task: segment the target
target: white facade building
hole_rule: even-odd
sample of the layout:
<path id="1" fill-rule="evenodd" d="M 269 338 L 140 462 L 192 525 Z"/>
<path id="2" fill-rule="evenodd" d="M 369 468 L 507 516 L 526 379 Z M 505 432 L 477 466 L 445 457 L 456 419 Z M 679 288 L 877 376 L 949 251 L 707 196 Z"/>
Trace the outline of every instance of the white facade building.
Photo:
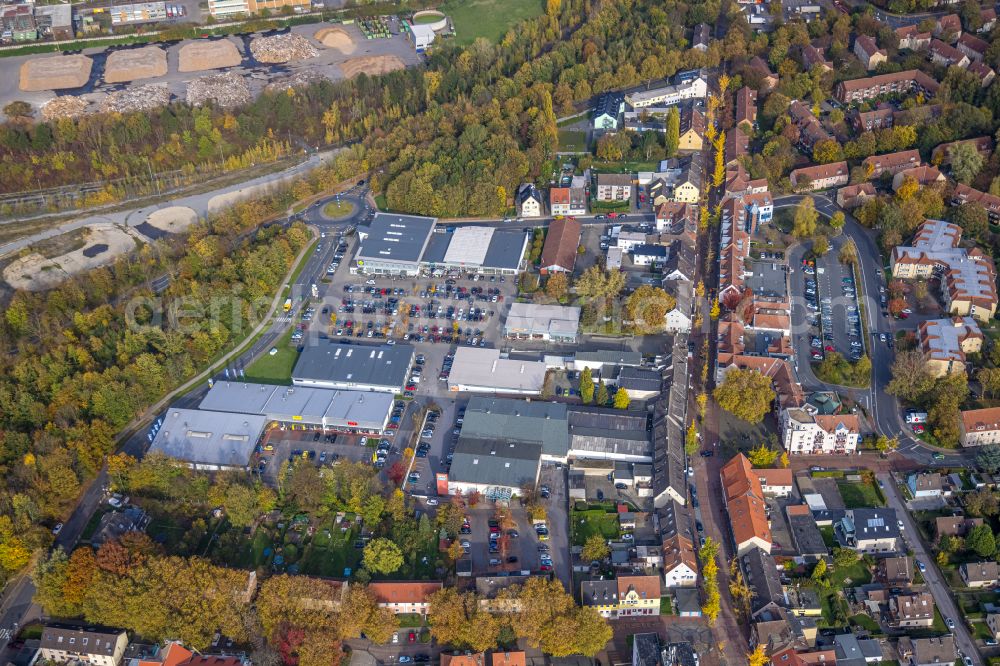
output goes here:
<path id="1" fill-rule="evenodd" d="M 860 439 L 860 429 L 858 417 L 852 414 L 830 415 L 814 415 L 798 408 L 784 410 L 781 415 L 784 448 L 791 454 L 809 455 L 826 454 L 835 454 L 846 455 L 855 453 Z"/>

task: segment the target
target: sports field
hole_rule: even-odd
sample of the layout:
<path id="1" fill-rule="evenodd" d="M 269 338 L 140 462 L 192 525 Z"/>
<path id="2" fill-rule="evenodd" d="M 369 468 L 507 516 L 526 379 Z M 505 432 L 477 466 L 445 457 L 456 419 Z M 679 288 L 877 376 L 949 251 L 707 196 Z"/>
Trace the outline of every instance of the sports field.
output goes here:
<path id="1" fill-rule="evenodd" d="M 456 42 L 463 45 L 470 44 L 480 37 L 484 37 L 494 43 L 499 42 L 503 36 L 513 25 L 522 20 L 538 16 L 543 12 L 544 3 L 540 0 L 448 0 L 439 10 L 451 18 L 456 32 Z"/>

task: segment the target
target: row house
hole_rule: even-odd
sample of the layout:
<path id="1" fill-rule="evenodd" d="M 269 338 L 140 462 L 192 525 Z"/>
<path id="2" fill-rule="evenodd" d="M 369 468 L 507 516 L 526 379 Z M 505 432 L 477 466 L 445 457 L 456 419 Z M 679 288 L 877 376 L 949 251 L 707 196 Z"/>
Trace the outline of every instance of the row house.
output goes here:
<path id="1" fill-rule="evenodd" d="M 878 75 L 872 77 L 842 81 L 837 84 L 835 91 L 836 99 L 845 104 L 850 104 L 890 94 L 900 94 L 921 91 L 932 95 L 936 93 L 939 87 L 938 82 L 928 75 L 920 70 L 906 70 L 900 72 Z"/>
<path id="2" fill-rule="evenodd" d="M 960 417 L 960 443 L 966 447 L 1000 443 L 1000 408 L 988 408 L 962 411 Z"/>
<path id="3" fill-rule="evenodd" d="M 808 106 L 799 100 L 793 100 L 788 107 L 789 118 L 799 131 L 799 145 L 810 151 L 817 142 L 832 139 L 831 135 L 827 132 Z"/>
<path id="4" fill-rule="evenodd" d="M 641 576 L 621 576 L 612 580 L 590 580 L 581 582 L 581 601 L 583 606 L 594 608 L 601 616 L 611 619 L 642 616 L 658 616 L 660 612 L 661 585 L 658 575 Z"/>
<path id="5" fill-rule="evenodd" d="M 979 34 L 987 33 L 991 31 L 996 24 L 997 20 L 997 15 L 995 7 L 991 7 L 984 9 L 980 12 L 980 16 L 982 24 L 978 30 Z"/>
<path id="6" fill-rule="evenodd" d="M 895 33 L 899 40 L 899 49 L 922 50 L 929 48 L 932 37 L 931 32 L 920 32 L 915 24 L 895 29 Z"/>
<path id="7" fill-rule="evenodd" d="M 855 453 L 860 439 L 860 423 L 857 416 L 852 414 L 828 415 L 813 414 L 803 408 L 785 409 L 781 414 L 781 423 L 784 447 L 790 454 L 807 455 L 849 455 Z"/>
<path id="8" fill-rule="evenodd" d="M 796 169 L 790 173 L 790 182 L 797 191 L 811 191 L 828 189 L 845 185 L 849 182 L 849 169 L 846 161 L 818 165 Z"/>
<path id="9" fill-rule="evenodd" d="M 769 554 L 773 541 L 770 530 L 763 490 L 758 476 L 754 472 L 748 459 L 741 453 L 725 464 L 721 470 L 721 479 L 725 506 L 730 519 L 732 534 L 738 556 L 758 547 Z"/>
<path id="10" fill-rule="evenodd" d="M 933 32 L 935 36 L 947 40 L 945 41 L 953 42 L 959 38 L 962 34 L 962 26 L 960 17 L 956 14 L 950 14 L 941 16 L 937 19 Z"/>
<path id="11" fill-rule="evenodd" d="M 885 105 L 877 109 L 870 111 L 853 110 L 850 115 L 850 120 L 853 127 L 857 132 L 873 131 L 878 129 L 889 128 L 893 126 L 895 118 L 894 108 L 888 105 Z"/>
<path id="12" fill-rule="evenodd" d="M 856 37 L 853 51 L 866 69 L 870 71 L 875 69 L 881 64 L 885 63 L 888 59 L 888 54 L 886 50 L 878 47 L 876 42 L 872 37 L 865 35 L 860 35 Z"/>
<path id="13" fill-rule="evenodd" d="M 749 131 L 752 131 L 756 123 L 757 111 L 757 92 L 747 86 L 744 86 L 736 92 L 735 121 L 735 125 L 745 125 Z"/>
<path id="14" fill-rule="evenodd" d="M 870 179 L 878 178 L 884 173 L 894 175 L 904 170 L 921 165 L 920 151 L 914 149 L 880 155 L 876 155 L 865 158 L 861 164 L 866 170 Z"/>
<path id="15" fill-rule="evenodd" d="M 974 62 L 968 67 L 968 71 L 977 77 L 980 81 L 981 87 L 985 88 L 995 79 L 996 73 L 992 68 L 983 62 Z"/>
<path id="16" fill-rule="evenodd" d="M 989 43 L 984 40 L 969 33 L 963 33 L 956 43 L 956 48 L 974 62 L 982 62 L 989 47 Z"/>
<path id="17" fill-rule="evenodd" d="M 810 72 L 817 66 L 824 72 L 833 72 L 833 66 L 831 62 L 827 60 L 822 50 L 810 44 L 806 44 L 802 49 L 802 60 L 805 71 Z"/>
<path id="18" fill-rule="evenodd" d="M 897 172 L 893 177 L 892 186 L 893 191 L 898 191 L 903 184 L 908 181 L 914 181 L 919 187 L 937 186 L 942 185 L 946 182 L 946 178 L 937 167 L 930 165 L 920 165 Z"/>
<path id="19" fill-rule="evenodd" d="M 1000 197 L 984 192 L 975 189 L 967 185 L 959 183 L 954 188 L 951 203 L 954 206 L 972 202 L 981 205 L 986 211 L 992 224 L 1000 223 Z"/>
<path id="20" fill-rule="evenodd" d="M 931 155 L 931 162 L 935 164 L 942 165 L 950 164 L 952 149 L 960 144 L 972 144 L 984 159 L 988 160 L 993 152 L 994 144 L 992 137 L 987 135 L 979 137 L 944 143 L 940 144 L 933 149 Z"/>
<path id="21" fill-rule="evenodd" d="M 929 52 L 930 60 L 935 64 L 946 67 L 955 66 L 963 68 L 968 67 L 971 62 L 970 58 L 958 49 L 938 39 L 933 39 L 930 46 Z"/>
<path id="22" fill-rule="evenodd" d="M 759 56 L 755 56 L 749 61 L 748 65 L 751 70 L 761 77 L 761 86 L 766 92 L 778 85 L 779 77 L 771 69 L 768 63 L 764 59 Z"/>
<path id="23" fill-rule="evenodd" d="M 553 216 L 562 216 L 585 215 L 587 212 L 587 196 L 586 189 L 581 187 L 559 187 L 550 189 L 550 209 Z"/>

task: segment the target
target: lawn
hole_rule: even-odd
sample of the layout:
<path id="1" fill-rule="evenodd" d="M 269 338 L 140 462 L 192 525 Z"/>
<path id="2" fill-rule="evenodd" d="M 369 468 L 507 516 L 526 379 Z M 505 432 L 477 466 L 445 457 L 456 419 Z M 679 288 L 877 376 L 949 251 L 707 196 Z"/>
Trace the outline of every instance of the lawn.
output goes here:
<path id="1" fill-rule="evenodd" d="M 345 577 L 345 568 L 356 570 L 364 550 L 354 547 L 358 532 L 358 528 L 353 526 L 345 532 L 341 532 L 340 528 L 324 525 L 316 531 L 301 560 L 301 572 L 307 574 L 328 577 Z"/>
<path id="2" fill-rule="evenodd" d="M 582 546 L 591 535 L 600 534 L 607 539 L 616 539 L 620 534 L 618 515 L 599 510 L 575 511 L 571 512 L 573 544 Z"/>
<path id="3" fill-rule="evenodd" d="M 559 150 L 568 152 L 570 151 L 583 152 L 587 152 L 587 143 L 586 132 L 579 130 L 560 129 L 558 132 Z"/>
<path id="4" fill-rule="evenodd" d="M 838 590 L 850 586 L 857 586 L 869 583 L 871 580 L 871 572 L 863 560 L 859 560 L 852 565 L 845 567 L 835 567 L 831 569 L 828 575 L 831 582 L 831 587 Z"/>
<path id="5" fill-rule="evenodd" d="M 874 484 L 855 483 L 841 480 L 838 480 L 837 485 L 845 504 L 846 508 L 850 509 L 870 507 L 882 507 L 886 505 L 880 492 Z"/>
<path id="6" fill-rule="evenodd" d="M 455 40 L 460 45 L 467 45 L 482 37 L 494 43 L 499 42 L 505 33 L 518 22 L 541 15 L 545 4 L 540 0 L 449 0 L 439 9 L 451 18 L 455 31 Z"/>
<path id="7" fill-rule="evenodd" d="M 825 526 L 820 526 L 819 529 L 825 544 L 829 548 L 837 547 L 838 543 L 835 537 L 833 525 L 827 525 Z"/>
<path id="8" fill-rule="evenodd" d="M 857 614 L 849 618 L 850 623 L 860 627 L 872 633 L 881 633 L 879 624 L 869 616 L 864 614 Z"/>
<path id="9" fill-rule="evenodd" d="M 275 354 L 265 353 L 252 363 L 246 370 L 246 380 L 255 382 L 286 385 L 290 384 L 292 370 L 299 354 L 298 349 L 290 342 L 293 329 L 289 329 L 279 340 L 274 347 L 278 350 Z"/>
<path id="10" fill-rule="evenodd" d="M 335 200 L 325 205 L 322 212 L 325 217 L 332 218 L 341 218 L 352 214 L 355 208 L 354 204 L 348 201 L 337 201 Z"/>

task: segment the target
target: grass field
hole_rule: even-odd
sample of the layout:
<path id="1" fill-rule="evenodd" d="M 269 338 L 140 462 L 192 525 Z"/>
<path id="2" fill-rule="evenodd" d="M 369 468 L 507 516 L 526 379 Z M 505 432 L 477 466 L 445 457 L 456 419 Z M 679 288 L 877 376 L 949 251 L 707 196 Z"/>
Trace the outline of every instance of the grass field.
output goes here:
<path id="1" fill-rule="evenodd" d="M 329 218 L 340 218 L 345 217 L 353 213 L 355 207 L 353 203 L 346 201 L 332 201 L 324 206 L 322 211 L 323 215 Z"/>
<path id="2" fill-rule="evenodd" d="M 559 149 L 563 151 L 587 152 L 586 132 L 579 130 L 574 130 L 560 129 L 558 131 Z"/>
<path id="3" fill-rule="evenodd" d="M 432 14 L 416 17 L 413 21 L 414 24 L 420 25 L 424 25 L 434 23 L 442 19 L 439 15 Z"/>
<path id="4" fill-rule="evenodd" d="M 573 544 L 582 546 L 592 534 L 601 534 L 607 539 L 617 538 L 620 534 L 618 515 L 614 513 L 610 513 L 599 510 L 589 510 L 585 511 L 571 511 L 571 525 Z"/>
<path id="5" fill-rule="evenodd" d="M 505 33 L 519 21 L 541 15 L 545 4 L 540 0 L 507 0 L 503 3 L 499 0 L 449 0 L 439 9 L 451 18 L 456 32 L 455 41 L 461 45 L 472 44 L 477 38 L 483 37 L 494 43 L 499 42 Z"/>
<path id="6" fill-rule="evenodd" d="M 885 506 L 885 502 L 877 488 L 873 485 L 843 481 L 838 481 L 838 487 L 847 509 L 871 507 L 880 507 Z"/>
<path id="7" fill-rule="evenodd" d="M 290 328 L 279 340 L 275 346 L 278 351 L 273 355 L 266 353 L 253 362 L 245 371 L 247 380 L 257 382 L 275 384 L 289 384 L 293 367 L 298 357 L 298 351 L 291 343 L 291 336 L 294 330 Z"/>

